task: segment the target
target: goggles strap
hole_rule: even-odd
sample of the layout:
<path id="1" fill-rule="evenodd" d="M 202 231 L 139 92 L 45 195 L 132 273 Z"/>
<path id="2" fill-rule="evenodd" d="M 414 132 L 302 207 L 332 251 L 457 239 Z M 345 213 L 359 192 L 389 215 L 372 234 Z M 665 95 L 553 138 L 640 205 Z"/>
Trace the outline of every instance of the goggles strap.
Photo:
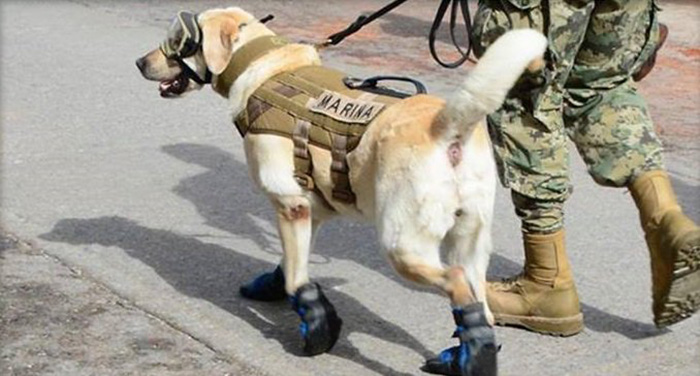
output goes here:
<path id="1" fill-rule="evenodd" d="M 205 77 L 201 78 L 180 56 L 175 56 L 174 58 L 177 62 L 183 71 L 183 72 L 187 78 L 192 80 L 199 84 L 199 85 L 203 85 L 211 83 L 212 77 L 212 72 L 208 69 L 206 70 Z"/>

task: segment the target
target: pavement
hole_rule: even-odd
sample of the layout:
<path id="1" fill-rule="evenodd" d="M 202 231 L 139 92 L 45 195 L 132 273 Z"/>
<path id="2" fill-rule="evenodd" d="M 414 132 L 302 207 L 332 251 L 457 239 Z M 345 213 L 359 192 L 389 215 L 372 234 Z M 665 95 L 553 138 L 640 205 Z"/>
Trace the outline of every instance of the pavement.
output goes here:
<path id="1" fill-rule="evenodd" d="M 208 89 L 174 102 L 160 99 L 155 83 L 143 81 L 134 65 L 135 58 L 158 44 L 173 14 L 180 9 L 200 10 L 229 3 L 221 1 L 6 1 L 0 2 L 0 122 L 2 129 L 0 268 L 0 375 L 421 375 L 422 360 L 455 343 L 450 337 L 453 327 L 447 300 L 432 291 L 406 283 L 394 273 L 379 252 L 372 227 L 339 219 L 323 228 L 311 259 L 311 275 L 324 287 L 345 323 L 339 342 L 330 353 L 311 358 L 302 356 L 297 315 L 284 303 L 248 302 L 237 295 L 237 286 L 279 262 L 280 250 L 272 209 L 250 183 L 239 136 L 233 128 L 224 101 Z M 603 188 L 592 182 L 578 156 L 571 159 L 574 194 L 567 204 L 567 241 L 587 329 L 572 338 L 547 337 L 511 328 L 498 328 L 500 375 L 700 375 L 700 320 L 697 316 L 659 331 L 652 324 L 648 257 L 633 201 L 626 190 Z M 660 18 L 671 25 L 669 40 L 661 53 L 656 69 L 640 86 L 667 147 L 665 156 L 680 202 L 689 216 L 700 222 L 700 23 L 700 5 L 691 1 L 665 1 Z M 435 3 L 417 0 L 323 54 L 325 62 L 355 75 L 395 73 L 419 77 L 433 93 L 446 96 L 469 69 L 443 70 L 429 59 L 426 37 Z M 272 29 L 295 40 L 315 41 L 346 26 L 362 10 L 377 9 L 383 1 L 296 1 L 248 0 L 235 3 L 261 17 L 273 13 Z M 495 278 L 519 272 L 522 261 L 518 225 L 506 190 L 498 189 L 494 230 L 495 251 L 488 274 Z"/>

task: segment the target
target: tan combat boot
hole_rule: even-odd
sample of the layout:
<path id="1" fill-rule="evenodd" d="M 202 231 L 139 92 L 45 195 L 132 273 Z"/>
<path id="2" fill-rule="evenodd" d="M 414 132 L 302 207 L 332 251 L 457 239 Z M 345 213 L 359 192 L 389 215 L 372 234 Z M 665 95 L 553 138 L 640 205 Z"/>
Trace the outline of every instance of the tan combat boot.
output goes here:
<path id="1" fill-rule="evenodd" d="M 636 178 L 629 187 L 640 213 L 640 217 L 650 255 L 652 278 L 652 289 L 654 322 L 659 327 L 670 325 L 689 317 L 700 308 L 700 228 L 683 214 L 677 202 L 668 175 L 663 171 L 659 170 L 645 173 Z"/>
<path id="2" fill-rule="evenodd" d="M 565 252 L 564 237 L 565 233 L 563 229 L 551 234 L 523 234 L 523 239 L 525 254 L 525 264 L 523 272 L 518 276 L 498 282 L 488 283 L 487 300 L 497 325 L 511 325 L 523 327 L 536 332 L 549 335 L 568 336 L 578 333 L 583 329 L 583 316 L 580 310 L 579 301 L 569 264 Z"/>

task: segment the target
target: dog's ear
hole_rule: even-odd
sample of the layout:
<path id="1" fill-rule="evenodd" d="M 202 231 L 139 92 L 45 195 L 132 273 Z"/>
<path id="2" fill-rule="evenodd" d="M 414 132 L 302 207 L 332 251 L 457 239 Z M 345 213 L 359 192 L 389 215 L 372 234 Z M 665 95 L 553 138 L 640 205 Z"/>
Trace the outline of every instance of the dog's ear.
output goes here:
<path id="1" fill-rule="evenodd" d="M 218 75 L 224 71 L 229 63 L 232 56 L 232 45 L 238 33 L 238 22 L 234 17 L 220 16 L 218 17 L 212 17 L 205 20 L 201 23 L 203 38 L 203 54 L 207 65 L 209 69 L 213 74 Z"/>

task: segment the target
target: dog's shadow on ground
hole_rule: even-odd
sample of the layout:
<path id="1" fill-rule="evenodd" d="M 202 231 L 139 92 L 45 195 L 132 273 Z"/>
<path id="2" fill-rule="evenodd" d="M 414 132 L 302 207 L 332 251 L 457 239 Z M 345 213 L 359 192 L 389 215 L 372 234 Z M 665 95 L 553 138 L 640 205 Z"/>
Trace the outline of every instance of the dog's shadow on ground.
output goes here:
<path id="1" fill-rule="evenodd" d="M 128 219 L 120 217 L 101 217 L 90 219 L 63 219 L 56 224 L 50 233 L 42 235 L 42 239 L 76 245 L 97 244 L 107 247 L 113 246 L 123 249 L 131 256 L 150 266 L 168 283 L 181 293 L 211 302 L 247 322 L 265 336 L 281 343 L 287 352 L 301 356 L 302 342 L 297 329 L 299 320 L 286 301 L 277 303 L 267 303 L 250 301 L 238 296 L 237 288 L 261 271 L 271 270 L 276 266 L 238 251 L 165 230 L 148 228 Z M 383 319 L 366 308 L 352 297 L 332 288 L 345 282 L 339 279 L 319 279 L 329 298 L 340 312 L 344 322 L 341 338 L 332 351 L 332 355 L 339 356 L 358 363 L 367 368 L 385 375 L 403 375 L 386 365 L 364 356 L 347 338 L 349 334 L 359 332 L 410 348 L 426 357 L 434 355 L 415 338 L 396 325 Z M 342 312 L 353 312 L 353 315 L 342 315 Z"/>
<path id="2" fill-rule="evenodd" d="M 302 342 L 298 330 L 299 319 L 287 302 L 265 303 L 245 300 L 238 293 L 238 287 L 262 272 L 272 270 L 277 266 L 248 255 L 244 252 L 203 241 L 203 237 L 184 235 L 165 230 L 150 228 L 124 217 L 101 217 L 89 219 L 64 219 L 58 222 L 50 232 L 40 237 L 46 240 L 77 245 L 96 244 L 121 248 L 131 256 L 152 267 L 165 281 L 184 294 L 209 301 L 249 323 L 265 336 L 281 343 L 287 352 L 301 356 Z M 207 225 L 255 242 L 262 249 L 271 253 L 280 254 L 272 208 L 263 196 L 255 194 L 245 164 L 236 161 L 232 155 L 215 147 L 203 145 L 181 144 L 163 147 L 166 153 L 183 161 L 205 167 L 206 171 L 194 176 L 183 179 L 172 191 L 193 203 Z M 411 349 L 426 358 L 436 355 L 405 330 L 371 311 L 353 297 L 333 288 L 346 282 L 339 279 L 317 279 L 345 322 L 340 339 L 330 354 L 355 362 L 368 369 L 384 375 L 404 375 L 389 366 L 362 354 L 347 337 L 353 333 L 362 333 Z M 320 236 L 315 247 L 324 257 L 352 259 L 375 270 L 384 268 L 385 261 L 375 249 L 339 249 L 338 244 L 357 244 L 357 239 L 375 238 L 373 230 L 358 226 L 361 230 L 348 233 L 330 228 L 325 231 L 333 233 L 333 238 Z"/>

